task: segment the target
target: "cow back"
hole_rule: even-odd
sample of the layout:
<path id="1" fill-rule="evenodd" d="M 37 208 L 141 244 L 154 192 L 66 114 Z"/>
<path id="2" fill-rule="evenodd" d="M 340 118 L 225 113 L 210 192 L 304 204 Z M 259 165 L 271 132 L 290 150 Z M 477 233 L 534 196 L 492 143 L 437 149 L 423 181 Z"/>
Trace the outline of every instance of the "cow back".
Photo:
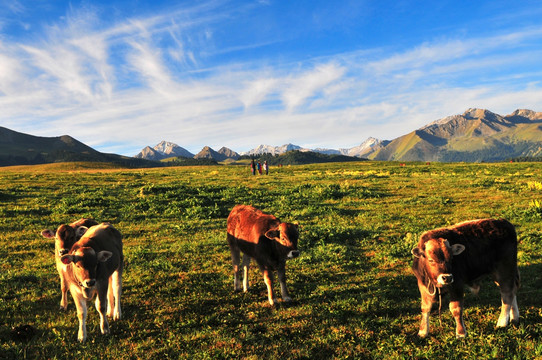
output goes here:
<path id="1" fill-rule="evenodd" d="M 431 230 L 422 234 L 418 246 L 424 250 L 424 244 L 431 239 L 443 238 L 449 241 L 450 245 L 459 244 L 465 246 L 465 252 L 453 258 L 453 276 L 467 283 L 474 281 L 481 277 L 494 271 L 499 264 L 505 263 L 515 267 L 517 262 L 517 238 L 514 226 L 504 219 L 482 219 L 460 223 L 453 226 Z M 415 257 L 413 265 L 414 272 L 421 272 L 420 260 Z"/>
<path id="2" fill-rule="evenodd" d="M 279 225 L 280 221 L 273 215 L 263 213 L 262 211 L 251 206 L 245 205 L 237 205 L 232 210 L 228 218 L 227 225 L 227 232 L 234 237 L 234 238 L 252 243 L 257 243 L 260 239 L 270 229 Z"/>

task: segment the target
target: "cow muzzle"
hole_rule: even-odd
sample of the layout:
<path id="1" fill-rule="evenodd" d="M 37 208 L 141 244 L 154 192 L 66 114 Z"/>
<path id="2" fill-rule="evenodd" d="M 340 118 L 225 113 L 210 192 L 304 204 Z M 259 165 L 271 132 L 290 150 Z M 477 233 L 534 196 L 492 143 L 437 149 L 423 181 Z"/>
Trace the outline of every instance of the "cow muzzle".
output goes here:
<path id="1" fill-rule="evenodd" d="M 61 249 L 59 249 L 59 256 L 61 256 L 65 255 L 69 253 L 69 249 L 63 248 Z"/>
<path id="2" fill-rule="evenodd" d="M 296 250 L 293 250 L 288 253 L 287 258 L 290 259 L 296 258 L 300 255 L 300 251 Z"/>
<path id="3" fill-rule="evenodd" d="M 452 274 L 442 274 L 437 277 L 437 284 L 441 286 L 443 286 L 451 284 L 454 282 L 454 279 Z"/>
<path id="4" fill-rule="evenodd" d="M 83 286 L 86 288 L 90 288 L 94 287 L 95 283 L 96 285 L 96 280 L 92 279 L 88 280 L 86 280 L 83 282 Z"/>
<path id="5" fill-rule="evenodd" d="M 88 280 L 85 280 L 81 283 L 80 284 L 83 295 L 85 299 L 89 300 L 93 298 L 96 290 L 95 285 L 96 285 L 96 281 L 92 279 Z"/>

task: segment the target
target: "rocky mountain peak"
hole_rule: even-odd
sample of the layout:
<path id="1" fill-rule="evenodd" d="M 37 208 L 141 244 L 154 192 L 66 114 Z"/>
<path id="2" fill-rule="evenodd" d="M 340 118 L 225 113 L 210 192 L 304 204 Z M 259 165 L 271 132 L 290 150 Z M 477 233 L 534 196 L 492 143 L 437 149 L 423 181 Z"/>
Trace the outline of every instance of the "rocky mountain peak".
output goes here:
<path id="1" fill-rule="evenodd" d="M 534 121 L 538 121 L 542 120 L 542 112 L 536 112 L 531 110 L 525 109 L 517 109 L 511 114 L 505 117 L 511 119 L 515 121 L 526 120 Z"/>
<path id="2" fill-rule="evenodd" d="M 492 112 L 485 109 L 471 108 L 464 112 L 462 116 L 467 119 L 487 119 L 492 120 L 499 116 Z"/>
<path id="3" fill-rule="evenodd" d="M 237 160 L 240 156 L 238 153 L 226 147 L 222 147 L 222 148 L 218 150 L 218 153 L 223 155 L 229 158 Z"/>

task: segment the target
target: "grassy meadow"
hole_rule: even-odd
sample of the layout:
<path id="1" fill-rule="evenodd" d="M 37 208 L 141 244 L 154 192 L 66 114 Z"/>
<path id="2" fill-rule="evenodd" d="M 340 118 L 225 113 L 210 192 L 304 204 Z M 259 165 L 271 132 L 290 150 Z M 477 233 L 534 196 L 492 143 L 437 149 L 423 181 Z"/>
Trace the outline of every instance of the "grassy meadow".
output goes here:
<path id="1" fill-rule="evenodd" d="M 441 164 L 376 162 L 271 167 L 269 176 L 252 176 L 247 166 L 209 166 L 126 170 L 86 164 L 63 164 L 0 168 L 0 359 L 184 359 L 366 359 L 421 358 L 443 359 L 470 358 L 531 359 L 542 358 L 542 163 Z M 466 339 L 456 341 L 454 320 L 445 306 L 439 319 L 437 303 L 431 322 L 431 334 L 425 339 L 416 338 L 420 317 L 420 301 L 416 281 L 410 269 L 411 250 L 424 230 L 482 217 L 503 217 L 515 224 L 520 242 L 518 259 L 523 283 L 518 295 L 521 325 L 495 330 L 500 307 L 499 289 L 490 281 L 483 282 L 479 295 L 466 294 L 465 322 L 469 333 Z M 123 320 L 110 322 L 111 336 L 99 334 L 99 318 L 93 304 L 89 304 L 87 343 L 77 344 L 78 317 L 70 294 L 68 313 L 59 312 L 60 288 L 54 261 L 54 243 L 40 235 L 41 230 L 77 220 L 83 216 L 113 223 L 124 235 Z M 240 203 L 253 205 L 286 221 L 300 223 L 300 257 L 287 263 L 288 284 L 295 302 L 269 307 L 260 270 L 252 263 L 251 289 L 247 294 L 233 292 L 233 277 L 225 230 L 229 209 Z M 15 337 L 12 328 L 30 324 L 36 332 L 29 337 Z"/>

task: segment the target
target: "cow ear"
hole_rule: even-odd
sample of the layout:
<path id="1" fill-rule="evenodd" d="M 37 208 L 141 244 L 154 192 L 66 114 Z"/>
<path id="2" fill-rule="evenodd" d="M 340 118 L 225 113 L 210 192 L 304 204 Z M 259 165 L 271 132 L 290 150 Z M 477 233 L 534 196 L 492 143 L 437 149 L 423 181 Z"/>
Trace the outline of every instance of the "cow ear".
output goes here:
<path id="1" fill-rule="evenodd" d="M 80 238 L 85 234 L 88 229 L 89 228 L 85 226 L 81 226 L 77 228 L 76 233 L 76 238 L 78 239 Z"/>
<path id="2" fill-rule="evenodd" d="M 422 250 L 418 247 L 414 247 L 411 252 L 414 257 L 419 258 L 423 257 L 424 255 L 423 250 Z"/>
<path id="3" fill-rule="evenodd" d="M 280 240 L 280 232 L 277 227 L 274 229 L 268 230 L 265 234 L 266 237 L 272 240 Z"/>
<path id="4" fill-rule="evenodd" d="M 53 231 L 48 229 L 46 229 L 42 231 L 41 234 L 43 237 L 48 238 L 50 239 L 55 237 L 55 235 Z"/>
<path id="5" fill-rule="evenodd" d="M 60 259 L 63 264 L 67 265 L 73 262 L 75 262 L 75 257 L 74 255 L 70 255 L 66 254 L 68 255 L 62 255 Z"/>
<path id="6" fill-rule="evenodd" d="M 464 245 L 460 244 L 455 244 L 451 246 L 452 254 L 455 256 L 460 254 L 466 249 Z"/>
<path id="7" fill-rule="evenodd" d="M 112 252 L 108 251 L 100 251 L 99 253 L 98 251 L 97 258 L 98 262 L 105 262 L 113 255 Z"/>

